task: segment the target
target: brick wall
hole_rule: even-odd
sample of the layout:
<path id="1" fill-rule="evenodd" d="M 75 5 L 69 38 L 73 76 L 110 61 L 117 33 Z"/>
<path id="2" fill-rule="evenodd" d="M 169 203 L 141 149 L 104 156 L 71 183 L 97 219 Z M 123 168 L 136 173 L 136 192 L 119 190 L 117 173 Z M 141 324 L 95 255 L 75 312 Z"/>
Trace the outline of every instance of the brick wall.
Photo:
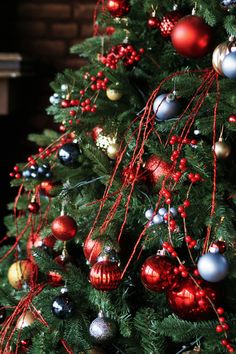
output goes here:
<path id="1" fill-rule="evenodd" d="M 46 128 L 57 128 L 50 117 L 46 115 L 45 110 L 49 104 L 49 97 L 52 93 L 49 84 L 54 79 L 56 72 L 62 71 L 66 68 L 78 68 L 84 64 L 83 60 L 69 53 L 69 48 L 74 44 L 92 35 L 92 22 L 94 5 L 97 0 L 0 0 L 0 52 L 19 52 L 32 61 L 32 76 L 27 76 L 12 80 L 10 88 L 15 99 L 11 104 L 12 113 L 6 117 L 0 117 L 0 129 L 5 136 L 9 136 L 11 148 L 7 153 L 4 165 L 0 172 L 0 182 L 1 186 L 0 193 L 0 239 L 5 231 L 1 219 L 7 212 L 5 205 L 15 197 L 16 191 L 9 187 L 9 173 L 16 162 L 26 161 L 27 156 L 35 152 L 36 148 L 27 141 L 27 135 L 31 132 L 41 132 Z M 3 139 L 0 142 L 0 150 L 5 152 L 6 146 Z"/>

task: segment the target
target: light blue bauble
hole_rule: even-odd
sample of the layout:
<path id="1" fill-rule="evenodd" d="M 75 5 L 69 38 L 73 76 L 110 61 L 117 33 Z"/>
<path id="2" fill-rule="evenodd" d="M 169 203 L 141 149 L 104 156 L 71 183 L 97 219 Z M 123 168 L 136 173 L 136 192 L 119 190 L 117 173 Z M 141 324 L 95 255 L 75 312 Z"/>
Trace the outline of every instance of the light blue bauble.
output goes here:
<path id="1" fill-rule="evenodd" d="M 145 217 L 149 220 L 151 220 L 153 215 L 153 209 L 149 209 L 145 211 Z"/>
<path id="2" fill-rule="evenodd" d="M 236 79 L 236 52 L 234 51 L 225 56 L 225 57 L 222 63 L 222 71 L 224 75 L 230 79 Z"/>
<path id="3" fill-rule="evenodd" d="M 222 280 L 227 276 L 229 267 L 227 259 L 222 255 L 218 252 L 217 253 L 213 253 L 209 252 L 199 258 L 199 260 L 197 266 L 200 276 L 205 280 L 209 282 L 218 282 Z"/>
<path id="4" fill-rule="evenodd" d="M 161 224 L 163 221 L 163 217 L 161 215 L 157 214 L 153 217 L 153 223 L 156 224 Z"/>
<path id="5" fill-rule="evenodd" d="M 153 110 L 156 115 L 157 119 L 161 121 L 167 120 L 173 118 L 174 118 L 179 115 L 182 109 L 182 106 L 180 102 L 176 97 L 174 94 L 170 93 L 171 94 L 162 94 L 158 96 L 155 100 L 153 104 Z"/>

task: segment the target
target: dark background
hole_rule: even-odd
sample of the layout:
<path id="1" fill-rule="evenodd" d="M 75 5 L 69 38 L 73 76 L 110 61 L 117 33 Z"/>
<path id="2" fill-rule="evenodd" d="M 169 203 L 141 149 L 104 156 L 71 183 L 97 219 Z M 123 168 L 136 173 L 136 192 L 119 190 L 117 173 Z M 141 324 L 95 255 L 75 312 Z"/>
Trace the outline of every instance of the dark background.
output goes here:
<path id="1" fill-rule="evenodd" d="M 23 56 L 22 69 L 22 77 L 10 79 L 9 96 L 10 94 L 9 114 L 0 116 L 0 129 L 2 136 L 0 140 L 1 157 L 0 162 L 0 239 L 7 233 L 2 221 L 7 212 L 6 204 L 14 199 L 17 192 L 16 188 L 10 188 L 10 179 L 9 174 L 16 163 L 26 161 L 28 156 L 36 151 L 36 147 L 27 141 L 27 135 L 31 132 L 41 132 L 46 128 L 57 128 L 50 117 L 46 115 L 45 110 L 49 104 L 49 97 L 52 93 L 49 84 L 54 78 L 56 73 L 68 68 L 78 69 L 85 62 L 76 56 L 69 54 L 69 48 L 74 44 L 92 35 L 92 22 L 95 0 L 80 1 L 82 0 L 9 0 L 8 2 L 2 1 L 0 5 L 0 53 L 19 53 Z"/>

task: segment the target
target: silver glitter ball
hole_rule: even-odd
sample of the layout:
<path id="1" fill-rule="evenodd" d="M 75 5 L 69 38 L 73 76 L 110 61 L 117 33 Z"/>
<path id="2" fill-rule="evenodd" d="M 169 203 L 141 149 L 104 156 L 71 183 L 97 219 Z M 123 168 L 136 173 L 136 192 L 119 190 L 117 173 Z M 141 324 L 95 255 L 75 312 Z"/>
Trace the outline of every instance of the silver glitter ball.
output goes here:
<path id="1" fill-rule="evenodd" d="M 161 224 L 163 221 L 163 217 L 160 215 L 156 214 L 153 218 L 153 223 L 156 224 Z"/>
<path id="2" fill-rule="evenodd" d="M 164 216 L 167 212 L 168 211 L 164 208 L 160 208 L 158 211 L 158 213 L 159 215 Z"/>
<path id="3" fill-rule="evenodd" d="M 101 313 L 99 313 L 98 317 L 92 321 L 90 325 L 89 330 L 90 335 L 94 342 L 98 343 L 102 343 L 107 342 L 113 339 L 116 334 L 117 330 L 117 329 L 116 325 L 114 321 L 106 317 Z"/>
<path id="4" fill-rule="evenodd" d="M 151 220 L 153 215 L 153 209 L 149 209 L 145 211 L 145 217 L 149 220 Z"/>

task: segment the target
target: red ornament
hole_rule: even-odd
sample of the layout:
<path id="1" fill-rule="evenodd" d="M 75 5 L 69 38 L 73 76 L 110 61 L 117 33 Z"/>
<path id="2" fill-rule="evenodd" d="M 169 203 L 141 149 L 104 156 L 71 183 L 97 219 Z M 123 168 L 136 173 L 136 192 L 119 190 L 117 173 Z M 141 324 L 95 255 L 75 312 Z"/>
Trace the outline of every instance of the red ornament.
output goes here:
<path id="1" fill-rule="evenodd" d="M 178 22 L 183 16 L 183 13 L 177 10 L 176 10 L 168 12 L 162 19 L 161 19 L 159 27 L 161 34 L 164 37 L 170 37 L 173 29 Z"/>
<path id="2" fill-rule="evenodd" d="M 160 157 L 156 155 L 152 155 L 147 161 L 145 165 L 145 169 L 147 173 L 147 175 L 149 179 L 152 184 L 156 184 L 160 179 L 160 178 L 165 177 L 172 174 L 171 173 L 172 165 L 162 160 L 161 159 Z"/>
<path id="3" fill-rule="evenodd" d="M 219 251 L 221 254 L 225 253 L 226 249 L 226 242 L 221 240 L 216 240 L 218 241 L 213 242 L 211 246 L 211 247 L 219 249 Z"/>
<path id="4" fill-rule="evenodd" d="M 177 286 L 167 292 L 167 300 L 172 311 L 176 314 L 181 318 L 185 320 L 196 321 L 207 320 L 216 314 L 215 313 L 212 307 L 207 298 L 208 296 L 215 305 L 219 302 L 219 294 L 215 287 L 211 284 L 200 280 L 201 289 L 196 285 L 192 279 L 188 277 L 180 279 Z"/>
<path id="5" fill-rule="evenodd" d="M 98 126 L 94 127 L 92 130 L 92 135 L 91 133 L 92 138 L 94 141 L 95 142 L 97 141 L 98 137 L 103 130 L 104 129 Z"/>
<path id="6" fill-rule="evenodd" d="M 117 262 L 113 262 L 109 260 L 105 259 L 103 260 L 98 262 L 93 265 L 90 271 L 90 281 L 93 287 L 98 290 L 104 291 L 108 291 L 112 290 L 117 289 L 120 284 L 121 280 L 121 270 Z"/>
<path id="7" fill-rule="evenodd" d="M 157 17 L 153 16 L 149 18 L 147 24 L 150 29 L 155 29 L 159 28 L 160 24 L 160 20 Z"/>
<path id="8" fill-rule="evenodd" d="M 53 236 L 59 240 L 64 241 L 66 241 L 70 240 L 75 237 L 75 236 L 77 232 L 77 225 L 75 220 L 71 217 L 67 215 L 63 215 L 58 217 L 53 221 L 52 226 L 52 232 Z"/>
<path id="9" fill-rule="evenodd" d="M 137 170 L 138 167 L 136 166 L 130 167 L 128 166 L 124 168 L 122 172 L 122 176 L 121 178 L 123 183 L 127 185 L 133 183 L 133 182 L 138 183 L 145 182 L 147 178 L 146 179 L 146 175 L 142 168 L 140 166 L 138 173 Z"/>
<path id="10" fill-rule="evenodd" d="M 130 6 L 127 0 L 108 0 L 107 6 L 107 10 L 110 12 L 111 16 L 116 17 L 122 17 L 129 13 L 130 9 Z"/>
<path id="11" fill-rule="evenodd" d="M 19 353 L 22 354 L 28 353 L 29 348 L 32 344 L 32 343 L 31 339 L 28 339 L 24 340 L 20 340 L 19 347 Z"/>
<path id="12" fill-rule="evenodd" d="M 43 243 L 46 247 L 53 248 L 56 242 L 56 240 L 54 236 L 53 235 L 49 235 L 41 241 L 43 241 Z"/>
<path id="13" fill-rule="evenodd" d="M 199 58 L 207 54 L 211 50 L 213 38 L 212 28 L 207 24 L 205 22 L 201 17 L 193 15 L 189 15 L 182 18 L 175 26 L 172 31 L 171 36 L 172 43 L 178 53 L 184 56 L 191 58 Z"/>
<path id="14" fill-rule="evenodd" d="M 228 119 L 228 122 L 231 123 L 236 123 L 236 114 L 231 115 Z"/>
<path id="15" fill-rule="evenodd" d="M 31 202 L 30 204 L 29 202 L 28 208 L 29 212 L 34 213 L 32 214 L 37 214 L 40 208 L 40 205 L 36 202 Z"/>
<path id="16" fill-rule="evenodd" d="M 51 287 L 56 287 L 63 286 L 64 284 L 64 282 L 62 276 L 58 273 L 54 271 L 50 271 L 47 276 L 48 281 L 49 285 L 53 286 Z"/>
<path id="17" fill-rule="evenodd" d="M 177 276 L 174 272 L 174 266 L 172 262 L 168 257 L 160 255 L 154 255 L 147 258 L 143 265 L 141 269 L 141 279 L 144 286 L 148 289 L 157 292 L 163 292 L 171 288 L 177 284 Z"/>
<path id="18" fill-rule="evenodd" d="M 103 243 L 102 241 L 97 239 L 92 239 L 89 235 L 84 242 L 83 250 L 85 257 L 89 262 L 92 265 L 97 262 L 97 259 L 100 254 L 102 251 L 103 247 Z"/>
<path id="19" fill-rule="evenodd" d="M 53 189 L 54 189 L 56 185 L 52 181 L 48 180 L 49 181 L 42 181 L 40 185 L 40 192 L 44 195 L 48 197 L 53 197 Z"/>

